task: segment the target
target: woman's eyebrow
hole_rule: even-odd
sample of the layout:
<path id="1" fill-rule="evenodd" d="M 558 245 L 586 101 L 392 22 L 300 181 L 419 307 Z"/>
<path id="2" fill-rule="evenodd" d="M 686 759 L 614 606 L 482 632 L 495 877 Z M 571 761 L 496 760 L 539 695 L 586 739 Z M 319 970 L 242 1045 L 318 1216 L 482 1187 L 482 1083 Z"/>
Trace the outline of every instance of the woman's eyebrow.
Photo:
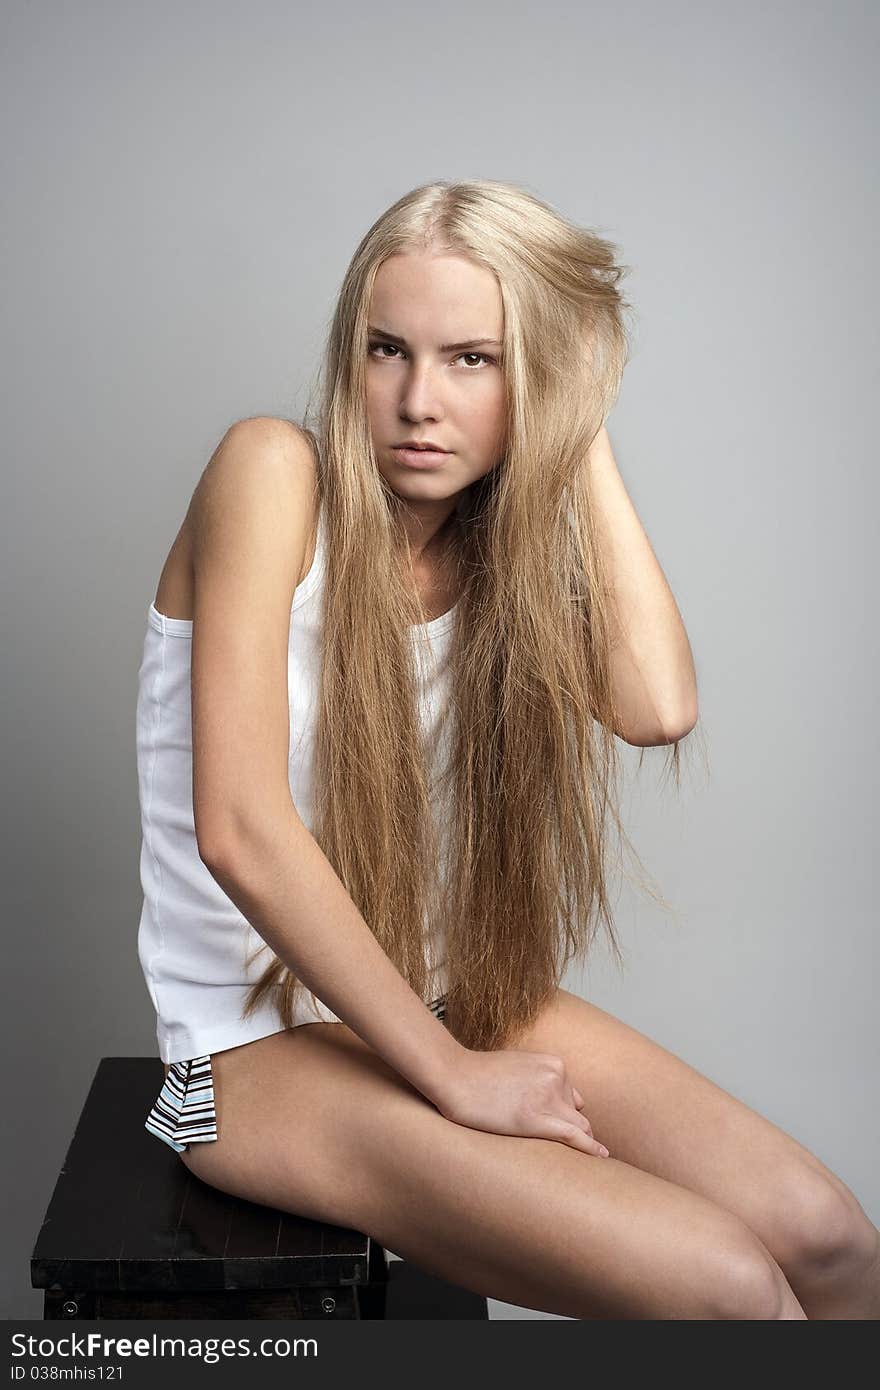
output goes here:
<path id="1" fill-rule="evenodd" d="M 499 340 L 487 338 L 478 338 L 463 342 L 441 345 L 440 352 L 464 351 L 487 345 L 498 347 L 504 346 Z M 406 339 L 381 328 L 369 326 L 368 332 L 387 339 L 403 347 L 407 346 Z"/>

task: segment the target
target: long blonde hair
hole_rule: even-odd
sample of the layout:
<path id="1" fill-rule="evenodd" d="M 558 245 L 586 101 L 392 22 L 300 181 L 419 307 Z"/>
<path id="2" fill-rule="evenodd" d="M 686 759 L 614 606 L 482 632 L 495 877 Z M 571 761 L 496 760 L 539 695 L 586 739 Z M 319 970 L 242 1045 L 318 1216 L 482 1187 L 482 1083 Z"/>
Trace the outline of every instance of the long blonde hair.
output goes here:
<path id="1" fill-rule="evenodd" d="M 485 1051 L 505 1045 L 537 1015 L 571 961 L 583 960 L 602 922 L 618 965 L 622 960 L 607 893 L 610 825 L 628 842 L 615 805 L 620 766 L 613 728 L 621 726 L 608 666 L 615 635 L 609 586 L 597 544 L 587 451 L 617 397 L 628 350 L 619 280 L 629 269 L 616 263 L 613 244 L 570 222 L 528 192 L 498 181 L 435 182 L 413 189 L 382 214 L 359 243 L 342 283 L 322 364 L 321 399 L 315 426 L 303 425 L 314 446 L 326 541 L 322 669 L 314 755 L 315 805 L 314 836 L 380 944 L 416 993 L 428 1003 L 430 985 L 425 936 L 443 923 L 448 979 L 445 1025 L 464 1046 Z M 504 456 L 461 497 L 450 553 L 460 595 L 451 637 L 448 848 L 444 874 L 431 804 L 433 772 L 416 703 L 410 624 L 426 621 L 415 587 L 407 581 L 399 558 L 407 543 L 399 520 L 404 504 L 378 471 L 366 410 L 367 319 L 375 274 L 389 255 L 413 250 L 459 254 L 494 272 L 502 294 L 508 426 Z M 275 956 L 248 994 L 244 1017 L 276 987 L 281 1021 L 291 1027 L 295 998 L 306 986 Z M 678 777 L 678 743 L 670 747 Z"/>

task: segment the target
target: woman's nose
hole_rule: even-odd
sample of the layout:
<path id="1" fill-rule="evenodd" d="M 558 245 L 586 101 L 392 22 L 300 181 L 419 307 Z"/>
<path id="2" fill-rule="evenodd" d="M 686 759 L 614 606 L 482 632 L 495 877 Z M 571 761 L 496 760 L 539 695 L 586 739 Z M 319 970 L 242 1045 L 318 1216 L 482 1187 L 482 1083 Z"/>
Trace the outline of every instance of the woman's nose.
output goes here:
<path id="1" fill-rule="evenodd" d="M 413 368 L 408 376 L 403 389 L 401 403 L 408 417 L 420 418 L 427 414 L 436 419 L 441 412 L 440 391 L 436 375 L 428 365 L 422 368 Z"/>

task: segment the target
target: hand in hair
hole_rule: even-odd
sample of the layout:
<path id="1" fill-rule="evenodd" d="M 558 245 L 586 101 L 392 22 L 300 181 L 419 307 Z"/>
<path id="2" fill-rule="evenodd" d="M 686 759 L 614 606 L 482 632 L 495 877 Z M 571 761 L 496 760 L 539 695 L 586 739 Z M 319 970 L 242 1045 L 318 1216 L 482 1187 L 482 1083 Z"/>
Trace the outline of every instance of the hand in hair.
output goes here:
<path id="1" fill-rule="evenodd" d="M 564 1060 L 557 1055 L 514 1050 L 477 1051 L 466 1048 L 442 1095 L 433 1102 L 446 1118 L 462 1125 L 492 1133 L 557 1140 L 595 1156 L 609 1156 L 608 1150 L 593 1137 L 591 1125 L 582 1111 L 584 1103 L 582 1096 L 567 1080 Z"/>

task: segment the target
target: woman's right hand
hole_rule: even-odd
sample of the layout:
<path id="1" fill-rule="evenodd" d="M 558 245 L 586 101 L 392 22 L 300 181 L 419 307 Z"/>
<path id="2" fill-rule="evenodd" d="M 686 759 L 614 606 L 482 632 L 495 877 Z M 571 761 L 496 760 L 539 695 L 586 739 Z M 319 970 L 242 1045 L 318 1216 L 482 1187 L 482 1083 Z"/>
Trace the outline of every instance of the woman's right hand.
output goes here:
<path id="1" fill-rule="evenodd" d="M 522 1051 L 517 1049 L 488 1051 L 464 1049 L 440 1096 L 434 1098 L 435 1105 L 446 1118 L 463 1125 L 492 1133 L 557 1140 L 594 1156 L 609 1156 L 608 1150 L 593 1137 L 591 1125 L 582 1111 L 583 1098 L 567 1079 L 565 1064 L 559 1055 Z"/>

